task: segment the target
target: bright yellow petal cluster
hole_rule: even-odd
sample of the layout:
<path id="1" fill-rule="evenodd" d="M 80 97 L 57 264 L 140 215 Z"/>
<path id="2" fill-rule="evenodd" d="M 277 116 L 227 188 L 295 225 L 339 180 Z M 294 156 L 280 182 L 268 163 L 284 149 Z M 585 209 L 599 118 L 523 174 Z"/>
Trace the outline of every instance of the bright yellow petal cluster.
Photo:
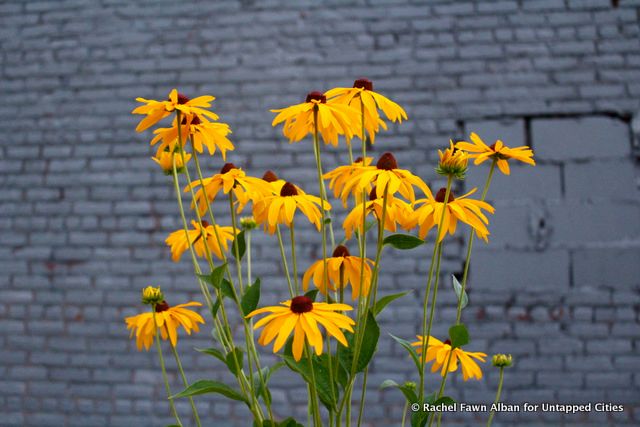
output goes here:
<path id="1" fill-rule="evenodd" d="M 248 202 L 271 194 L 271 186 L 263 180 L 255 177 L 247 176 L 245 172 L 231 163 L 226 163 L 222 168 L 220 173 L 216 174 L 211 177 L 201 180 L 194 181 L 184 189 L 184 193 L 192 190 L 190 189 L 198 189 L 195 193 L 195 200 L 192 200 L 191 205 L 192 210 L 197 204 L 200 215 L 204 214 L 221 189 L 225 195 L 232 190 L 238 202 L 237 212 L 240 213 Z"/>
<path id="2" fill-rule="evenodd" d="M 166 101 L 149 100 L 139 97 L 135 100 L 144 104 L 134 109 L 131 114 L 140 114 L 145 116 L 136 127 L 136 131 L 141 132 L 156 124 L 176 110 L 181 112 L 189 123 L 193 117 L 196 116 L 203 120 L 207 118 L 214 120 L 218 120 L 218 116 L 214 113 L 205 109 L 211 107 L 211 102 L 216 98 L 208 95 L 190 99 L 173 89 L 170 93 Z"/>
<path id="3" fill-rule="evenodd" d="M 313 278 L 313 282 L 323 295 L 327 293 L 327 287 L 332 291 L 345 287 L 350 284 L 352 289 L 352 299 L 356 299 L 361 295 L 367 296 L 369 292 L 373 261 L 365 257 L 364 261 L 361 257 L 351 256 L 346 247 L 339 245 L 334 251 L 333 256 L 326 259 L 327 278 L 324 277 L 324 260 L 319 260 L 313 263 L 305 273 L 303 277 L 303 290 L 308 291 L 309 283 Z"/>
<path id="4" fill-rule="evenodd" d="M 172 346 L 176 347 L 178 338 L 177 331 L 181 325 L 189 336 L 192 331 L 199 332 L 199 327 L 198 323 L 205 323 L 201 315 L 187 308 L 193 306 L 202 306 L 197 302 L 191 302 L 170 307 L 164 302 L 155 306 L 157 327 L 160 331 L 162 340 L 169 339 Z M 130 337 L 136 336 L 136 344 L 139 351 L 144 347 L 147 352 L 152 345 L 156 334 L 156 324 L 154 326 L 153 313 L 149 312 L 145 312 L 137 315 L 125 318 L 127 329 L 131 330 Z"/>
<path id="5" fill-rule="evenodd" d="M 344 104 L 326 103 L 326 98 L 321 92 L 312 92 L 308 94 L 305 102 L 282 109 L 270 110 L 277 114 L 272 123 L 274 127 L 283 122 L 283 134 L 292 142 L 298 142 L 309 134 L 313 134 L 316 130 L 326 144 L 338 145 L 338 135 L 344 135 L 347 141 L 351 140 L 358 125 L 360 117 L 358 111 Z"/>
<path id="6" fill-rule="evenodd" d="M 264 328 L 258 340 L 261 345 L 266 346 L 274 340 L 273 353 L 277 352 L 283 347 L 291 333 L 294 333 L 292 352 L 295 360 L 299 361 L 302 356 L 305 341 L 315 349 L 315 353 L 319 356 L 323 351 L 323 338 L 319 326 L 324 327 L 328 334 L 334 337 L 344 346 L 349 346 L 342 329 L 353 332 L 354 321 L 347 316 L 336 312 L 353 310 L 349 305 L 343 304 L 316 303 L 306 296 L 299 296 L 281 303 L 282 306 L 271 306 L 258 309 L 248 314 L 247 319 L 262 313 L 271 313 L 254 324 L 254 329 Z"/>
<path id="7" fill-rule="evenodd" d="M 469 158 L 475 158 L 474 164 L 477 165 L 482 163 L 488 159 L 496 159 L 497 166 L 503 174 L 510 175 L 510 168 L 508 162 L 509 159 L 514 159 L 530 165 L 535 166 L 535 162 L 533 158 L 534 152 L 527 146 L 521 146 L 513 148 L 506 147 L 501 140 L 497 140 L 494 144 L 488 147 L 476 133 L 471 133 L 470 138 L 472 142 L 463 141 L 456 143 L 456 148 L 469 152 Z"/>
<path id="8" fill-rule="evenodd" d="M 408 118 L 404 109 L 399 105 L 380 94 L 373 91 L 373 83 L 367 79 L 359 79 L 354 82 L 354 88 L 335 88 L 330 90 L 325 93 L 329 104 L 342 104 L 347 105 L 357 110 L 361 115 L 364 114 L 364 123 L 365 129 L 369 136 L 371 143 L 375 143 L 375 136 L 379 131 L 380 127 L 386 130 L 388 125 L 380 118 L 379 110 L 381 110 L 389 120 L 400 123 Z M 362 139 L 361 130 L 361 123 L 359 123 L 357 135 Z"/>
<path id="9" fill-rule="evenodd" d="M 175 156 L 176 169 L 179 174 L 182 171 L 185 165 L 183 161 L 182 155 L 168 150 L 161 150 L 155 155 L 159 157 L 152 157 L 152 161 L 153 160 L 160 166 L 164 173 L 168 175 L 172 174 L 173 170 L 173 160 Z M 184 159 L 186 163 L 188 163 L 192 155 L 184 152 Z"/>
<path id="10" fill-rule="evenodd" d="M 449 361 L 448 372 L 455 372 L 458 368 L 458 361 L 462 369 L 463 379 L 465 381 L 471 378 L 479 380 L 482 378 L 483 374 L 479 366 L 473 359 L 476 359 L 484 363 L 487 355 L 481 352 L 468 352 L 460 348 L 453 349 L 449 341 L 443 342 L 430 335 L 429 337 L 426 358 L 426 362 L 434 361 L 431 371 L 435 372 L 439 371 L 444 378 L 447 367 L 447 361 Z M 417 335 L 419 341 L 413 342 L 411 346 L 415 346 L 418 353 L 422 353 L 422 346 L 424 345 L 423 336 Z"/>
<path id="11" fill-rule="evenodd" d="M 371 157 L 366 157 L 363 164 L 362 158 L 356 159 L 352 164 L 348 165 L 339 166 L 333 170 L 324 174 L 322 178 L 325 180 L 330 179 L 329 188 L 333 190 L 334 197 L 339 198 L 347 181 L 364 166 L 369 166 L 374 158 Z M 349 193 L 345 193 L 344 197 L 341 197 L 344 207 L 346 207 Z M 362 200 L 362 192 L 355 195 L 358 202 Z M 367 193 L 369 193 L 371 185 L 369 185 L 362 190 Z"/>
<path id="12" fill-rule="evenodd" d="M 444 151 L 438 150 L 440 160 L 436 170 L 437 173 L 442 175 L 455 177 L 461 180 L 465 178 L 469 156 L 467 152 L 455 148 L 453 141 L 450 140 L 450 147 Z"/>
<path id="13" fill-rule="evenodd" d="M 414 212 L 410 204 L 390 194 L 387 198 L 385 217 L 384 229 L 391 232 L 396 232 L 398 226 L 406 230 L 413 228 L 416 224 Z M 363 227 L 363 204 L 361 203 L 355 206 L 348 214 L 343 223 L 346 238 L 349 240 L 355 231 L 361 232 Z M 382 217 L 383 205 L 384 200 L 381 196 L 366 202 L 364 207 L 365 211 L 364 220 L 372 213 L 379 221 Z M 372 190 L 372 196 L 376 190 Z"/>
<path id="14" fill-rule="evenodd" d="M 197 116 L 187 125 L 185 120 L 180 128 L 182 133 L 179 139 L 177 123 L 175 119 L 171 128 L 159 128 L 154 131 L 155 136 L 150 143 L 152 146 L 162 141 L 158 148 L 158 152 L 167 149 L 174 150 L 181 138 L 184 146 L 190 137 L 194 149 L 199 153 L 203 152 L 204 147 L 206 147 L 210 155 L 215 155 L 216 149 L 220 150 L 223 160 L 226 160 L 226 151 L 234 151 L 235 147 L 227 137 L 232 131 L 227 123 L 203 121 L 199 120 Z"/>
<path id="15" fill-rule="evenodd" d="M 197 256 L 202 257 L 206 256 L 205 242 L 208 247 L 210 252 L 220 259 L 224 258 L 223 254 L 228 252 L 229 248 L 228 242 L 232 242 L 235 238 L 233 227 L 212 225 L 206 221 L 202 221 L 203 228 L 197 222 L 192 220 L 191 222 L 193 229 L 186 230 L 180 229 L 173 232 L 166 238 L 165 243 L 170 247 L 173 261 L 178 262 L 185 251 L 188 250 L 190 244 L 192 245 Z M 240 232 L 236 228 L 235 233 Z"/>
<path id="16" fill-rule="evenodd" d="M 483 210 L 493 214 L 495 210 L 491 205 L 483 201 L 466 198 L 476 191 L 475 188 L 462 196 L 456 197 L 450 192 L 448 201 L 445 208 L 444 199 L 446 195 L 446 188 L 440 189 L 435 197 L 429 192 L 426 199 L 416 200 L 415 205 L 421 204 L 423 205 L 415 209 L 415 219 L 419 227 L 419 236 L 424 239 L 429 230 L 438 226 L 443 215 L 444 217 L 442 227 L 438 234 L 438 242 L 442 241 L 447 232 L 452 235 L 455 233 L 458 220 L 467 224 L 473 228 L 478 236 L 487 242 L 489 233 L 487 227 L 488 223 L 488 219 L 482 211 Z"/>

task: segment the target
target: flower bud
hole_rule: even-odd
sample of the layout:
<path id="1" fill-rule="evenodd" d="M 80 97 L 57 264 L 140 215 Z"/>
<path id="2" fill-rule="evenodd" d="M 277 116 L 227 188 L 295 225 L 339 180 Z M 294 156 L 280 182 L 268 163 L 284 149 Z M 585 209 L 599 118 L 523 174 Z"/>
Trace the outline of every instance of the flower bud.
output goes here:
<path id="1" fill-rule="evenodd" d="M 142 303 L 146 305 L 155 305 L 161 303 L 165 299 L 160 287 L 147 286 L 149 287 L 144 288 L 142 292 Z"/>
<path id="2" fill-rule="evenodd" d="M 165 150 L 158 153 L 158 157 L 151 157 L 161 168 L 166 175 L 171 175 L 173 172 L 173 160 L 175 156 L 176 169 L 177 173 L 182 173 L 184 170 L 185 164 L 182 157 L 183 156 L 178 153 Z M 184 152 L 184 159 L 186 163 L 188 163 L 192 155 Z"/>
<path id="3" fill-rule="evenodd" d="M 495 354 L 492 358 L 492 362 L 493 366 L 499 367 L 502 368 L 511 366 L 513 362 L 512 355 L 510 354 Z"/>
<path id="4" fill-rule="evenodd" d="M 437 173 L 441 175 L 454 177 L 460 180 L 464 179 L 466 174 L 468 161 L 468 153 L 457 149 L 454 146 L 453 141 L 450 141 L 450 147 L 444 151 L 439 150 L 439 154 L 440 160 L 437 168 L 435 169 Z"/>
<path id="5" fill-rule="evenodd" d="M 240 218 L 240 225 L 243 230 L 253 230 L 253 229 L 257 228 L 257 224 L 256 220 L 252 217 L 250 216 L 246 216 L 248 217 L 244 217 Z"/>

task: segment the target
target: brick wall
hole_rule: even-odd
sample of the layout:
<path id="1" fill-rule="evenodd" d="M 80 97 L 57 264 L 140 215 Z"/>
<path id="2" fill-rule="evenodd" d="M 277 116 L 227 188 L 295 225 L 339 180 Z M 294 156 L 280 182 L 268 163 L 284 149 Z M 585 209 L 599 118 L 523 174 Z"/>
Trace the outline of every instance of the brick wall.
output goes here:
<path id="1" fill-rule="evenodd" d="M 411 168 L 436 187 L 443 183 L 433 173 L 435 149 L 473 129 L 488 140 L 499 136 L 509 145 L 529 144 L 537 151 L 538 167 L 514 167 L 511 177 L 496 176 L 488 197 L 496 206 L 489 245 L 477 244 L 470 279 L 470 307 L 464 312 L 477 351 L 514 353 L 518 366 L 508 371 L 504 395 L 507 401 L 611 402 L 627 404 L 625 412 L 615 415 L 499 414 L 494 425 L 538 425 L 543 420 L 556 425 L 631 425 L 638 422 L 639 367 L 638 312 L 640 305 L 640 194 L 638 188 L 638 137 L 640 133 L 640 1 L 620 0 L 617 9 L 608 0 L 394 1 L 229 1 L 203 2 L 62 0 L 0 2 L 1 92 L 0 199 L 0 410 L 3 425 L 59 426 L 64 425 L 159 425 L 170 423 L 154 353 L 138 353 L 128 338 L 122 318 L 137 311 L 140 288 L 150 283 L 162 285 L 174 302 L 199 297 L 188 263 L 172 264 L 162 240 L 180 224 L 169 181 L 150 160 L 149 134 L 135 135 L 134 96 L 160 98 L 175 85 L 188 94 L 214 94 L 216 111 L 233 127 L 237 152 L 231 158 L 256 176 L 271 167 L 315 193 L 313 159 L 308 141 L 290 147 L 270 124 L 273 115 L 267 110 L 299 102 L 308 91 L 350 84 L 355 77 L 369 76 L 378 90 L 405 106 L 411 120 L 379 136 L 374 151 L 393 150 L 404 167 Z M 412 371 L 401 348 L 391 343 L 387 331 L 409 338 L 417 331 L 429 247 L 407 254 L 385 253 L 380 292 L 416 288 L 415 297 L 400 300 L 380 318 L 383 335 L 370 379 L 367 418 L 372 425 L 394 425 L 401 416 L 401 395 L 376 389 L 383 379 L 407 380 Z M 286 294 L 272 238 L 255 237 L 255 273 L 263 278 L 264 303 L 275 302 Z M 463 235 L 445 248 L 444 274 L 435 334 L 442 335 L 456 313 L 447 276 L 462 269 Z M 306 418 L 302 383 L 283 371 L 273 379 L 276 413 Z M 215 396 L 198 398 L 201 415 L 215 426 L 247 426 L 248 411 Z M 181 340 L 180 349 L 190 377 L 227 378 L 216 361 L 197 356 L 189 348 L 208 344 L 207 332 Z M 455 377 L 451 394 L 462 401 L 490 401 L 498 378 L 488 366 L 485 381 L 464 383 Z M 317 237 L 309 229 L 300 231 L 301 270 L 317 252 Z M 326 168 L 345 161 L 344 152 L 326 151 Z M 466 186 L 481 185 L 486 169 L 472 169 Z M 218 157 L 206 163 L 209 172 L 221 167 Z M 463 424 L 479 425 L 471 416 L 459 416 Z M 175 371 L 171 368 L 172 384 L 179 389 Z M 438 379 L 430 376 L 428 386 L 435 387 Z M 185 401 L 178 408 L 187 415 Z"/>

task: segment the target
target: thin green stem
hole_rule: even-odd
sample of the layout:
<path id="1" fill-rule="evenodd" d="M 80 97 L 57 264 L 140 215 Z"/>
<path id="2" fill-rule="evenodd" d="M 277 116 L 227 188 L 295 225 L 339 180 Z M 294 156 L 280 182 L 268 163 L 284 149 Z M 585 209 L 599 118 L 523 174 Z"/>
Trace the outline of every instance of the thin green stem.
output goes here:
<path id="1" fill-rule="evenodd" d="M 494 406 L 498 404 L 499 403 L 502 389 L 504 377 L 504 367 L 500 367 L 499 374 L 499 381 L 496 396 L 494 403 Z M 495 410 L 491 410 L 490 416 L 489 416 L 487 424 L 487 427 L 491 427 L 492 421 L 495 415 Z"/>
<path id="2" fill-rule="evenodd" d="M 177 350 L 174 345 L 170 345 L 173 354 L 176 361 L 177 366 L 183 382 L 185 389 L 189 387 L 189 382 L 188 382 L 180 360 Z M 193 399 L 190 395 L 189 399 L 192 410 L 197 427 L 201 427 L 201 422 Z"/>
<path id="3" fill-rule="evenodd" d="M 162 352 L 160 341 L 160 331 L 157 324 L 156 317 L 155 305 L 152 305 L 152 316 L 154 324 L 155 330 L 155 341 L 159 359 L 164 383 L 171 411 L 177 421 L 178 425 L 183 426 L 177 412 L 173 401 L 169 383 L 166 371 L 166 368 Z"/>
<path id="4" fill-rule="evenodd" d="M 291 252 L 293 268 L 293 275 L 294 283 L 296 294 L 302 293 L 299 284 L 296 251 L 295 234 L 294 227 L 294 223 L 293 219 L 289 227 L 290 231 Z"/>
<path id="5" fill-rule="evenodd" d="M 252 274 L 251 251 L 251 231 L 252 230 L 248 229 L 245 231 L 246 245 L 247 268 L 247 275 L 248 285 L 252 284 Z"/>
<path id="6" fill-rule="evenodd" d="M 469 268 L 472 249 L 475 236 L 475 232 L 472 226 L 469 235 L 467 248 L 460 294 L 458 299 L 456 320 L 456 324 L 459 324 L 461 319 L 462 305 L 462 299 L 466 289 Z M 486 179 L 480 201 L 485 200 L 492 178 L 497 161 L 495 157 L 491 164 L 487 179 Z"/>
<path id="7" fill-rule="evenodd" d="M 449 368 L 451 360 L 454 350 L 455 349 L 451 348 L 447 360 L 445 368 L 445 372 L 442 378 L 439 390 L 437 396 L 436 401 L 442 397 L 445 388 L 447 377 L 449 372 Z M 431 427 L 434 420 L 436 416 L 434 411 L 430 414 L 430 418 L 428 426 Z M 442 412 L 438 412 L 438 425 L 440 425 L 441 418 L 442 416 Z"/>
<path id="8" fill-rule="evenodd" d="M 295 297 L 296 294 L 293 288 L 292 282 L 289 271 L 288 264 L 286 258 L 284 246 L 282 237 L 279 225 L 276 225 L 276 232 L 278 240 L 283 267 L 289 290 L 291 298 Z"/>
<path id="9" fill-rule="evenodd" d="M 310 398 L 312 409 L 315 427 L 321 427 L 322 423 L 320 415 L 315 374 L 315 371 L 311 354 L 308 344 L 305 343 L 305 352 L 307 356 L 310 367 L 311 390 L 311 394 Z"/>
<path id="10" fill-rule="evenodd" d="M 237 272 L 238 281 L 240 289 L 240 293 L 244 294 L 242 274 L 242 266 L 239 251 L 239 245 L 236 238 L 234 238 L 233 246 Z M 233 204 L 233 192 L 229 190 L 229 205 L 232 223 L 233 235 L 237 237 L 236 230 L 237 232 L 237 223 L 235 210 Z"/>
<path id="11" fill-rule="evenodd" d="M 406 422 L 406 418 L 408 410 L 409 405 L 409 401 L 407 400 L 405 403 L 403 410 L 403 413 L 401 427 L 405 427 Z"/>

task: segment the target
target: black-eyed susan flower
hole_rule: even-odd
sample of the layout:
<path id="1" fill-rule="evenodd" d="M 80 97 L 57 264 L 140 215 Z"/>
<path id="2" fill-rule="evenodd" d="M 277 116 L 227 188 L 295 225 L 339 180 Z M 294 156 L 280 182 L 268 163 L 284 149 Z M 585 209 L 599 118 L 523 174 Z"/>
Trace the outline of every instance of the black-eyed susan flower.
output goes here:
<path id="1" fill-rule="evenodd" d="M 225 254 L 229 249 L 229 242 L 234 240 L 235 236 L 233 227 L 212 225 L 206 221 L 202 220 L 202 228 L 198 222 L 192 220 L 191 222 L 193 229 L 189 229 L 186 234 L 183 228 L 173 232 L 166 238 L 165 243 L 170 247 L 173 261 L 178 262 L 185 251 L 192 245 L 197 256 L 205 258 L 207 251 L 205 243 L 211 252 L 219 259 L 223 259 Z M 236 234 L 240 230 L 235 230 Z"/>
<path id="2" fill-rule="evenodd" d="M 436 168 L 436 172 L 441 175 L 454 177 L 460 180 L 464 179 L 466 174 L 468 161 L 469 157 L 468 153 L 455 147 L 452 140 L 450 143 L 450 147 L 443 151 L 438 149 L 439 156 L 440 158 L 438 166 Z"/>
<path id="3" fill-rule="evenodd" d="M 362 192 L 367 186 L 372 185 L 379 189 L 378 192 L 382 194 L 386 186 L 388 195 L 392 195 L 398 192 L 404 197 L 412 202 L 415 200 L 414 186 L 420 189 L 426 194 L 429 190 L 426 184 L 417 176 L 412 174 L 410 171 L 398 168 L 398 165 L 394 155 L 388 152 L 381 156 L 375 166 L 363 166 L 354 170 L 353 174 L 345 183 L 341 193 L 341 197 L 347 197 L 351 194 L 357 194 Z"/>
<path id="4" fill-rule="evenodd" d="M 202 117 L 207 117 L 213 120 L 218 120 L 218 116 L 214 113 L 205 109 L 211 107 L 211 102 L 216 98 L 208 95 L 190 99 L 173 88 L 166 101 L 149 100 L 141 97 L 136 98 L 136 101 L 144 104 L 134 109 L 131 114 L 140 114 L 145 116 L 136 127 L 136 131 L 140 132 L 147 129 L 177 110 L 184 114 L 189 123 L 196 116 Z"/>
<path id="5" fill-rule="evenodd" d="M 229 125 L 225 123 L 200 120 L 200 117 L 194 116 L 188 125 L 186 118 L 181 119 L 182 123 L 180 128 L 181 134 L 179 139 L 177 123 L 175 119 L 171 128 L 159 128 L 154 131 L 155 136 L 150 143 L 152 146 L 162 141 L 158 147 L 158 151 L 166 149 L 174 150 L 181 139 L 184 146 L 190 138 L 194 149 L 199 153 L 203 152 L 204 147 L 206 147 L 210 155 L 214 155 L 217 148 L 222 156 L 223 160 L 226 160 L 226 151 L 234 151 L 234 146 L 227 136 L 232 132 Z"/>
<path id="6" fill-rule="evenodd" d="M 271 170 L 267 170 L 264 174 L 262 179 L 271 185 L 272 189 L 272 195 L 279 195 L 283 187 L 286 182 L 285 180 L 280 178 Z M 307 194 L 300 187 L 294 184 L 298 194 Z"/>
<path id="7" fill-rule="evenodd" d="M 459 347 L 454 349 L 448 339 L 444 343 L 431 335 L 428 340 L 428 345 L 426 357 L 426 362 L 434 362 L 430 371 L 434 372 L 441 371 L 441 376 L 445 376 L 448 361 L 448 372 L 455 372 L 458 368 L 458 361 L 462 369 L 463 379 L 465 381 L 471 378 L 480 380 L 483 375 L 482 371 L 479 366 L 473 359 L 479 360 L 484 363 L 487 355 L 481 352 L 468 352 Z M 417 347 L 417 352 L 421 354 L 424 343 L 423 336 L 417 335 L 418 340 L 411 345 Z"/>
<path id="8" fill-rule="evenodd" d="M 344 347 L 349 345 L 341 329 L 353 332 L 354 321 L 347 316 L 336 312 L 353 310 L 349 305 L 341 304 L 318 303 L 305 296 L 298 296 L 279 304 L 282 306 L 271 306 L 258 309 L 248 314 L 246 319 L 262 313 L 271 313 L 254 324 L 254 329 L 264 328 L 258 340 L 261 345 L 266 346 L 274 340 L 273 353 L 277 352 L 283 347 L 291 333 L 294 332 L 292 350 L 295 361 L 299 361 L 302 356 L 305 340 L 314 348 L 317 355 L 321 355 L 323 351 L 323 338 L 319 326 L 323 326 L 329 335 L 335 337 Z"/>
<path id="9" fill-rule="evenodd" d="M 283 122 L 283 134 L 292 142 L 298 142 L 309 134 L 313 134 L 316 130 L 326 144 L 338 145 L 338 135 L 344 135 L 349 142 L 357 128 L 359 115 L 358 111 L 346 105 L 337 103 L 327 104 L 325 95 L 320 92 L 314 91 L 307 95 L 305 102 L 282 109 L 270 110 L 277 114 L 272 123 L 274 127 Z"/>
<path id="10" fill-rule="evenodd" d="M 352 88 L 335 88 L 328 91 L 325 94 L 328 100 L 329 104 L 343 104 L 348 105 L 360 112 L 360 114 L 364 113 L 364 123 L 366 131 L 372 144 L 374 143 L 376 133 L 379 132 L 379 128 L 387 129 L 387 125 L 380 117 L 379 110 L 381 110 L 389 120 L 400 123 L 408 118 L 404 109 L 399 105 L 380 94 L 373 91 L 373 83 L 367 78 L 356 79 Z M 361 138 L 360 131 L 355 133 Z M 362 107 L 360 103 L 362 100 Z"/>
<path id="11" fill-rule="evenodd" d="M 195 197 L 191 204 L 192 210 L 197 203 L 199 214 L 203 215 L 207 210 L 210 204 L 216 197 L 221 189 L 225 195 L 232 190 L 238 202 L 238 207 L 237 211 L 240 213 L 247 203 L 256 197 L 260 197 L 271 194 L 271 187 L 263 180 L 255 177 L 247 176 L 245 172 L 241 169 L 236 167 L 233 163 L 226 163 L 221 169 L 220 173 L 216 174 L 211 177 L 201 180 L 194 181 L 183 190 L 186 192 L 196 188 Z M 205 190 L 203 192 L 202 184 Z"/>
<path id="12" fill-rule="evenodd" d="M 287 181 L 281 188 L 280 193 L 264 197 L 254 202 L 253 209 L 253 215 L 257 222 L 265 225 L 265 228 L 271 233 L 275 232 L 276 224 L 282 224 L 288 226 L 292 224 L 296 210 L 300 210 L 306 217 L 320 231 L 322 215 L 318 207 L 322 202 L 320 198 L 307 194 L 300 194 L 296 186 Z M 331 210 L 330 204 L 325 201 L 324 206 L 325 210 Z"/>
<path id="13" fill-rule="evenodd" d="M 350 284 L 352 289 L 352 299 L 356 299 L 361 295 L 367 296 L 369 292 L 373 261 L 369 259 L 365 258 L 363 263 L 362 257 L 351 256 L 347 248 L 342 245 L 338 245 L 334 251 L 332 257 L 326 258 L 327 268 L 327 277 L 324 281 L 324 260 L 319 260 L 313 263 L 306 272 L 303 277 L 303 288 L 306 292 L 312 279 L 314 284 L 323 294 L 327 293 L 326 285 L 332 292 L 341 287 L 344 288 Z"/>
<path id="14" fill-rule="evenodd" d="M 488 223 L 488 219 L 482 211 L 484 210 L 492 214 L 494 213 L 494 209 L 488 202 L 466 198 L 477 191 L 475 188 L 463 195 L 456 197 L 451 190 L 445 210 L 444 200 L 446 195 L 446 188 L 441 188 L 434 198 L 430 191 L 425 199 L 416 200 L 415 205 L 421 204 L 423 205 L 415 209 L 415 219 L 419 227 L 419 236 L 424 239 L 429 230 L 439 225 L 443 214 L 442 230 L 439 231 L 439 243 L 444 238 L 447 232 L 452 235 L 455 233 L 458 220 L 467 224 L 473 228 L 478 236 L 487 242 L 489 233 L 487 227 Z"/>
<path id="15" fill-rule="evenodd" d="M 204 320 L 200 314 L 185 307 L 193 307 L 203 305 L 197 302 L 190 302 L 171 307 L 163 300 L 158 301 L 156 297 L 163 294 L 159 288 L 147 287 L 143 292 L 143 301 L 153 299 L 152 308 L 155 312 L 155 325 L 153 312 L 147 312 L 125 318 L 127 329 L 131 330 L 130 337 L 136 336 L 136 344 L 139 351 L 144 347 L 147 352 L 152 344 L 158 329 L 160 330 L 161 338 L 165 340 L 169 339 L 172 346 L 176 347 L 178 338 L 178 328 L 181 327 L 190 335 L 192 331 L 199 332 L 199 323 L 204 324 Z M 151 295 L 149 291 L 154 291 L 155 298 Z"/>
<path id="16" fill-rule="evenodd" d="M 175 161 L 176 169 L 177 173 L 181 173 L 184 169 L 185 164 L 183 161 L 182 155 L 179 153 L 167 150 L 158 151 L 157 157 L 151 157 L 161 168 L 165 174 L 170 175 L 173 173 L 173 162 L 175 156 Z M 184 160 L 187 164 L 192 156 L 188 153 L 184 153 Z"/>
<path id="17" fill-rule="evenodd" d="M 472 142 L 463 141 L 456 143 L 456 148 L 469 152 L 469 158 L 475 158 L 474 164 L 478 165 L 489 159 L 495 159 L 498 167 L 503 174 L 510 175 L 510 168 L 508 162 L 510 158 L 531 165 L 535 166 L 535 162 L 533 158 L 534 152 L 527 146 L 521 146 L 513 148 L 506 147 L 500 139 L 490 146 L 485 144 L 479 136 L 475 133 L 471 133 L 470 138 Z"/>
<path id="18" fill-rule="evenodd" d="M 413 228 L 416 224 L 414 212 L 410 204 L 392 195 L 387 195 L 384 229 L 391 232 L 395 232 L 398 226 L 406 230 Z M 348 213 L 343 223 L 343 228 L 345 231 L 345 237 L 349 240 L 355 231 L 362 230 L 363 224 L 363 204 L 359 203 Z M 377 220 L 381 220 L 382 216 L 384 199 L 378 194 L 376 186 L 371 191 L 369 195 L 370 200 L 366 202 L 364 207 L 365 213 L 364 219 L 373 213 Z"/>
<path id="19" fill-rule="evenodd" d="M 330 180 L 329 186 L 333 191 L 334 197 L 339 198 L 346 183 L 358 170 L 364 166 L 369 166 L 374 158 L 367 156 L 363 163 L 362 157 L 358 157 L 352 164 L 348 165 L 339 166 L 333 170 L 324 174 L 322 178 Z M 345 196 L 341 198 L 344 206 L 346 206 L 349 193 L 345 193 Z M 356 200 L 359 202 L 362 198 L 362 191 L 360 194 L 356 194 Z M 367 194 L 370 190 L 370 185 L 363 189 Z"/>

